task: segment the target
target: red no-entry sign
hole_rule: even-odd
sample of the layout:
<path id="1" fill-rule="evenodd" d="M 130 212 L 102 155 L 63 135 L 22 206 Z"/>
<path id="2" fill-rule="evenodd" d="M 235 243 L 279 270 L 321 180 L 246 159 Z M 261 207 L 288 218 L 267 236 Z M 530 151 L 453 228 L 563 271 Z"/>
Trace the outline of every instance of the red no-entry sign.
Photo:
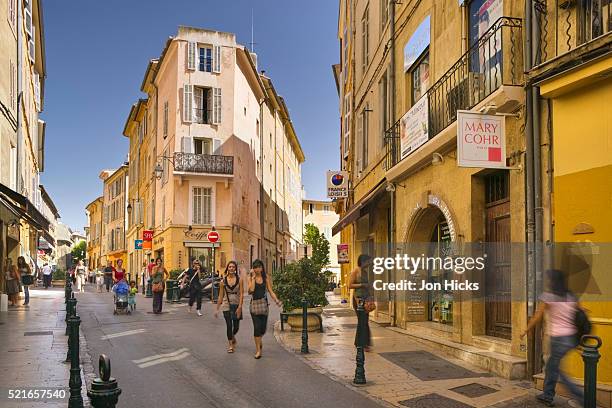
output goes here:
<path id="1" fill-rule="evenodd" d="M 209 231 L 207 235 L 207 239 L 212 243 L 216 243 L 219 239 L 220 237 L 218 232 L 216 231 Z"/>

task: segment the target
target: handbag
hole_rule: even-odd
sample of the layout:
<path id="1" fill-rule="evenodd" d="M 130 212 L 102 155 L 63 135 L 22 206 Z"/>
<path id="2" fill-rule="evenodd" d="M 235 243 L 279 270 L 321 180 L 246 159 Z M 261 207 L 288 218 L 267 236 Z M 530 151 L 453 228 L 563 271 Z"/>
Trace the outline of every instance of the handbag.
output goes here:
<path id="1" fill-rule="evenodd" d="M 28 286 L 33 284 L 33 275 L 22 275 L 21 277 L 22 283 L 23 285 Z"/>
<path id="2" fill-rule="evenodd" d="M 376 309 L 376 305 L 374 300 L 372 297 L 368 297 L 365 301 L 364 304 L 364 308 L 367 313 L 369 313 L 375 310 Z"/>
<path id="3" fill-rule="evenodd" d="M 268 315 L 269 309 L 267 297 L 263 297 L 265 298 L 255 299 L 251 299 L 250 306 L 250 313 L 253 315 Z"/>
<path id="4" fill-rule="evenodd" d="M 163 292 L 164 290 L 164 285 L 163 281 L 161 282 L 153 283 L 152 286 L 152 291 L 155 292 Z"/>

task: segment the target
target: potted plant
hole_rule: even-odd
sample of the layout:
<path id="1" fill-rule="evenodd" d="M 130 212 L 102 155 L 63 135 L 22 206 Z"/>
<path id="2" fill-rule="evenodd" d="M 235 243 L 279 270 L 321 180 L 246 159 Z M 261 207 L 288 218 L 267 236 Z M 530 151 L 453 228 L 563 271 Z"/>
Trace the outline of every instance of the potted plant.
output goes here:
<path id="1" fill-rule="evenodd" d="M 62 269 L 56 269 L 56 270 L 52 272 L 52 284 L 51 282 L 52 287 L 55 286 L 64 286 L 66 278 L 66 272 Z"/>
<path id="2" fill-rule="evenodd" d="M 285 312 L 302 312 L 302 299 L 306 299 L 308 306 L 308 311 L 321 315 L 324 308 L 328 303 L 325 293 L 329 278 L 329 273 L 322 271 L 320 266 L 312 260 L 308 258 L 303 258 L 298 261 L 286 265 L 284 269 L 273 271 L 273 280 L 274 290 L 278 297 L 283 302 L 283 308 Z M 302 331 L 302 315 L 299 316 L 289 316 L 288 321 L 292 331 Z M 308 316 L 308 331 L 314 331 L 319 329 L 318 319 L 313 316 Z"/>

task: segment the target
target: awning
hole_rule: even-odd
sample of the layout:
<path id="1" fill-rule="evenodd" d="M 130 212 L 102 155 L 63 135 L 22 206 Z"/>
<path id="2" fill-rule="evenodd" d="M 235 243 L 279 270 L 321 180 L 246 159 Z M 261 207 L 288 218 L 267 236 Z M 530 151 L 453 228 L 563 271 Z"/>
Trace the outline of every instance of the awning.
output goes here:
<path id="1" fill-rule="evenodd" d="M 332 228 L 332 235 L 335 235 L 348 225 L 352 223 L 362 216 L 362 211 L 367 204 L 374 198 L 384 191 L 386 187 L 387 183 L 384 177 L 369 193 L 351 207 L 345 214 Z"/>
<path id="2" fill-rule="evenodd" d="M 183 243 L 185 247 L 202 248 L 219 248 L 221 244 L 217 243 L 214 244 L 210 242 L 199 241 L 184 241 Z"/>
<path id="3" fill-rule="evenodd" d="M 11 203 L 11 207 L 32 225 L 41 230 L 48 231 L 50 223 L 27 198 L 4 185 L 0 183 L 0 198 L 4 199 L 2 201 Z"/>

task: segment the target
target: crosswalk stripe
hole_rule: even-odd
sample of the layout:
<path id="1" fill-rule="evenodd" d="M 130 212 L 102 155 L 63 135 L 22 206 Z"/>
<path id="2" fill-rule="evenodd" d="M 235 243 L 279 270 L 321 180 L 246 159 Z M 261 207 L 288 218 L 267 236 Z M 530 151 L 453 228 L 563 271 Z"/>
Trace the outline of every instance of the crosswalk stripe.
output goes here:
<path id="1" fill-rule="evenodd" d="M 173 357 L 189 350 L 186 348 L 181 348 L 171 353 L 154 355 L 155 356 L 151 356 L 141 359 L 137 360 L 133 360 L 131 361 L 137 364 L 145 363 L 154 360 L 169 357 Z"/>
<path id="2" fill-rule="evenodd" d="M 137 330 L 133 330 L 122 332 L 114 333 L 106 335 L 101 337 L 102 340 L 105 340 L 114 338 L 118 337 L 127 336 L 135 334 L 142 333 L 146 331 L 146 329 L 135 329 Z"/>
<path id="3" fill-rule="evenodd" d="M 173 357 L 167 357 L 158 359 L 141 364 L 138 365 L 139 368 L 144 368 L 155 365 L 163 363 L 170 361 L 175 361 L 180 360 L 189 356 L 191 354 L 188 352 L 184 352 L 184 353 L 177 355 Z"/>

